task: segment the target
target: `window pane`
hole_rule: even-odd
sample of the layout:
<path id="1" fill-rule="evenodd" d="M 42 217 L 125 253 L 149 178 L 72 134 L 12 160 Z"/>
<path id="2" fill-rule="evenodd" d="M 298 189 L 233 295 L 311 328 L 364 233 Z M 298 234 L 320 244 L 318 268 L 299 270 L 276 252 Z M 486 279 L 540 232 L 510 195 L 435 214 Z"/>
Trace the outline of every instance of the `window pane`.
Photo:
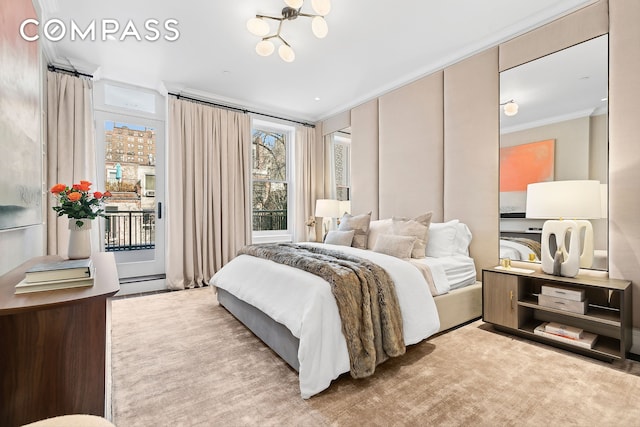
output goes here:
<path id="1" fill-rule="evenodd" d="M 286 133 L 270 132 L 257 129 L 253 131 L 253 145 L 252 149 L 253 157 L 253 180 L 272 180 L 285 181 L 287 176 L 286 165 Z"/>
<path id="2" fill-rule="evenodd" d="M 287 183 L 260 182 L 253 182 L 253 231 L 278 230 L 287 230 Z"/>

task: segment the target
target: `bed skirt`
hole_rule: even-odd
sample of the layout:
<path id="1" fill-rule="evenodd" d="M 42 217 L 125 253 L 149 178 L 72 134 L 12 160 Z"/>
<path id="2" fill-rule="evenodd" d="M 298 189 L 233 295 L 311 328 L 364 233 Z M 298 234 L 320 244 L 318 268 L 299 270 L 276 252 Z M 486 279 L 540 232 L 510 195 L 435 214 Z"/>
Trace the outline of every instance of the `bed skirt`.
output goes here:
<path id="1" fill-rule="evenodd" d="M 299 371 L 298 351 L 299 339 L 293 336 L 287 328 L 253 306 L 237 298 L 223 289 L 217 288 L 218 302 L 276 353 L 295 370 Z M 482 282 L 477 282 L 468 286 L 454 290 L 446 294 L 434 297 L 438 311 L 441 325 L 438 333 L 480 317 L 482 313 Z"/>

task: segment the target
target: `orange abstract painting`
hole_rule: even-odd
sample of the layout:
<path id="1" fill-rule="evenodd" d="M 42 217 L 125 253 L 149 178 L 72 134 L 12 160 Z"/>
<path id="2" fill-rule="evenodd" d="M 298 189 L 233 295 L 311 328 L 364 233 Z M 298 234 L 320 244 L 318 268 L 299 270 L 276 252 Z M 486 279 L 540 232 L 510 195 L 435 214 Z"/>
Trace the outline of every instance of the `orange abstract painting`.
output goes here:
<path id="1" fill-rule="evenodd" d="M 511 192 L 526 191 L 529 183 L 552 181 L 554 177 L 554 148 L 555 140 L 552 139 L 543 141 L 508 147 L 500 148 L 500 192 Z"/>

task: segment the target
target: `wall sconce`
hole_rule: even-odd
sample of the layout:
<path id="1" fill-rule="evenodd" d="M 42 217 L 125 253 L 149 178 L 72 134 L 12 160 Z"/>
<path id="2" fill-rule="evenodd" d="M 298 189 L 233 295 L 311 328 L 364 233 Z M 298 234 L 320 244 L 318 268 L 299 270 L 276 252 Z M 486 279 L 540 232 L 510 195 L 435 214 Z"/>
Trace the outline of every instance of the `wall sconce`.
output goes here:
<path id="1" fill-rule="evenodd" d="M 541 241 L 541 255 L 542 269 L 545 273 L 570 277 L 576 276 L 581 268 L 590 268 L 593 262 L 594 250 L 594 240 L 592 224 L 588 219 L 597 219 L 601 217 L 601 189 L 599 181 L 591 180 L 570 180 L 533 183 L 527 186 L 526 218 L 544 219 L 557 218 L 552 220 L 547 220 L 543 225 Z"/>

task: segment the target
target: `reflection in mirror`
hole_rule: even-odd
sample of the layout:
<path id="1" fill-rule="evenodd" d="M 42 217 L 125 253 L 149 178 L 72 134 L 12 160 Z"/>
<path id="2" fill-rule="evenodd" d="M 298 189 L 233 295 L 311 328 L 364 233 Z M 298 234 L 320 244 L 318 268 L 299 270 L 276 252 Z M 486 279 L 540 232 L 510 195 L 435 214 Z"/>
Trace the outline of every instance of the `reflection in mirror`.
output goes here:
<path id="1" fill-rule="evenodd" d="M 544 181 L 581 180 L 596 180 L 602 183 L 602 219 L 592 219 L 595 253 L 592 269 L 604 270 L 608 269 L 607 246 L 608 223 L 607 218 L 608 146 L 608 36 L 604 35 L 500 73 L 500 258 L 540 262 L 541 229 L 545 220 L 525 218 L 527 184 Z"/>
<path id="2" fill-rule="evenodd" d="M 351 137 L 350 128 L 346 128 L 339 131 L 333 132 L 330 136 L 330 151 L 331 155 L 330 164 L 330 198 L 345 202 L 350 201 L 350 171 Z M 340 211 L 344 210 L 348 203 L 343 203 Z"/>

